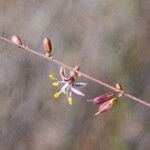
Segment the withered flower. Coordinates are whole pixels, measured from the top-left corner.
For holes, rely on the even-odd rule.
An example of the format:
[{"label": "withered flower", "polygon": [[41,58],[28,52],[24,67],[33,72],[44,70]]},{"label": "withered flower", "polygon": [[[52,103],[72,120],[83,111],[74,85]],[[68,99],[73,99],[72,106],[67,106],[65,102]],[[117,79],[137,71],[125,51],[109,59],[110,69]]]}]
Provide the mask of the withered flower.
[{"label": "withered flower", "polygon": [[14,35],[11,37],[11,41],[16,45],[19,47],[23,45],[21,40],[18,36]]},{"label": "withered flower", "polygon": [[50,39],[47,37],[46,36],[43,40],[43,45],[44,49],[46,52],[46,56],[50,58],[52,56],[51,52],[52,50],[52,45]]},{"label": "withered flower", "polygon": [[60,76],[62,80],[60,81],[57,80],[54,75],[50,74],[49,78],[50,76],[50,78],[53,82],[53,86],[56,87],[60,85],[62,85],[61,89],[60,91],[55,93],[54,96],[56,98],[60,96],[60,94],[64,94],[67,95],[68,101],[69,104],[72,105],[72,93],[74,93],[80,96],[85,96],[85,94],[78,89],[80,89],[86,86],[86,84],[84,83],[78,82],[80,83],[75,83],[76,78],[80,76],[79,73],[75,72],[78,71],[79,71],[79,66],[76,66],[72,69],[74,70],[71,70],[68,77],[67,76],[65,70],[65,68],[63,67],[60,68]]},{"label": "withered flower", "polygon": [[94,114],[97,115],[101,113],[103,113],[109,110],[117,101],[117,99],[116,98],[112,98],[111,100],[105,102],[101,105],[100,106],[97,113]]},{"label": "withered flower", "polygon": [[118,92],[110,92],[103,95],[101,95],[91,100],[87,100],[88,102],[92,101],[94,105],[95,104],[99,105],[101,104],[101,106],[99,108],[99,110],[96,114],[96,115],[100,113],[104,112],[108,110],[117,102],[117,98],[121,97],[122,96],[124,92],[121,85],[117,83],[116,86],[116,87],[118,90]]},{"label": "withered flower", "polygon": [[101,95],[91,100],[87,100],[88,102],[91,101],[94,103],[92,104],[98,104],[98,105],[110,100],[115,97],[115,93],[111,92],[107,93],[103,95]]}]

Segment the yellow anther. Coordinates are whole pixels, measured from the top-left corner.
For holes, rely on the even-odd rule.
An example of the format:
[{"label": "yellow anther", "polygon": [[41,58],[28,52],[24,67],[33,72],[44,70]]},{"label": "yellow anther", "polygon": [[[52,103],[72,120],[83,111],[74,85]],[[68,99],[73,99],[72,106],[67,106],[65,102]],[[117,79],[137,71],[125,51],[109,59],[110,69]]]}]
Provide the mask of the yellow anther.
[{"label": "yellow anther", "polygon": [[57,82],[53,82],[53,86],[56,87],[60,84]]},{"label": "yellow anther", "polygon": [[116,98],[112,98],[111,101],[114,105],[117,101],[117,99]]},{"label": "yellow anther", "polygon": [[72,104],[72,97],[68,97],[68,102],[71,106]]},{"label": "yellow anther", "polygon": [[52,74],[50,74],[49,77],[52,81],[55,81],[55,76]]},{"label": "yellow anther", "polygon": [[54,94],[54,98],[58,98],[60,94],[58,93],[60,92],[58,92]]}]

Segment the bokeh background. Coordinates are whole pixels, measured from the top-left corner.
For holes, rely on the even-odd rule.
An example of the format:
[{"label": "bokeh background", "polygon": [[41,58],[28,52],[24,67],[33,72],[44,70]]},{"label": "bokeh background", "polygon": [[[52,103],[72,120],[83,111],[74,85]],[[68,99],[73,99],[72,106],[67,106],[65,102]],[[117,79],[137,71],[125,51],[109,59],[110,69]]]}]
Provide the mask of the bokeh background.
[{"label": "bokeh background", "polygon": [[[59,66],[35,55],[31,54],[2,41],[0,41],[0,150],[146,150],[150,149],[150,109],[125,97],[120,99],[117,105],[108,112],[96,117],[94,115],[98,107],[86,102],[86,99],[90,99],[109,91],[109,90],[95,83],[83,78],[78,80],[86,83],[89,85],[83,90],[86,94],[86,98],[81,98],[75,95],[73,97],[73,106],[69,106],[65,96],[61,96],[58,100],[54,100],[53,95],[59,88],[53,89],[48,77],[53,71],[59,79]],[[150,72],[150,0],[52,0],[0,0],[0,35],[9,38],[14,34],[20,36],[25,44],[43,54],[42,43],[43,38],[47,36],[51,39],[53,47],[53,55],[59,60],[73,67],[78,64],[81,66],[81,71],[112,85],[117,82],[121,83],[128,92],[138,97],[150,102],[150,80],[149,76]]]}]

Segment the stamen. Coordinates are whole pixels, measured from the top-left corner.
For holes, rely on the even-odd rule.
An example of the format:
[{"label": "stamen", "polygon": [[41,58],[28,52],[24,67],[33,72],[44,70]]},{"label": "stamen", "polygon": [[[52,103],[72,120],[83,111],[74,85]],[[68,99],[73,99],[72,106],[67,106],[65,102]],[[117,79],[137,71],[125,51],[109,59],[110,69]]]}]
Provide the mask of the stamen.
[{"label": "stamen", "polygon": [[72,97],[68,97],[68,102],[71,106],[72,104]]},{"label": "stamen", "polygon": [[49,77],[52,81],[55,81],[56,80],[54,75],[52,74],[50,74]]},{"label": "stamen", "polygon": [[56,87],[60,84],[57,82],[53,82],[53,86]]},{"label": "stamen", "polygon": [[58,98],[60,94],[59,92],[58,92],[54,94],[54,98]]},{"label": "stamen", "polygon": [[117,100],[118,99],[114,98],[111,100],[114,105],[117,101]]}]

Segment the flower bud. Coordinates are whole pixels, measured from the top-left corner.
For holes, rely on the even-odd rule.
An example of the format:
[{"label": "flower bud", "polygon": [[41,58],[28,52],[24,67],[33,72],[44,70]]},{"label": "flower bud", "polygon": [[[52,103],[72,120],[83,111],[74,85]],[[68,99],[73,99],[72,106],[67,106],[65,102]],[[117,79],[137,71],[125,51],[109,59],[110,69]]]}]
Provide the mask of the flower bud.
[{"label": "flower bud", "polygon": [[18,36],[14,35],[11,37],[11,41],[16,45],[19,47],[23,45],[21,40]]},{"label": "flower bud", "polygon": [[51,54],[52,48],[51,42],[49,38],[45,37],[43,40],[43,46],[46,52],[47,53]]},{"label": "flower bud", "polygon": [[52,52],[52,47],[51,42],[49,38],[45,37],[43,40],[43,46],[46,52],[46,54],[45,54],[48,58],[52,57],[51,50]]}]

